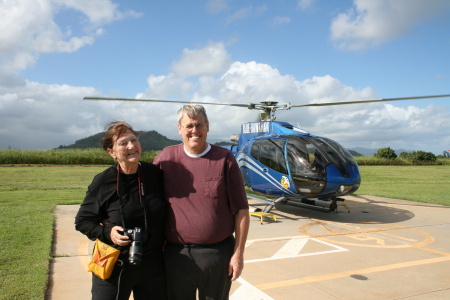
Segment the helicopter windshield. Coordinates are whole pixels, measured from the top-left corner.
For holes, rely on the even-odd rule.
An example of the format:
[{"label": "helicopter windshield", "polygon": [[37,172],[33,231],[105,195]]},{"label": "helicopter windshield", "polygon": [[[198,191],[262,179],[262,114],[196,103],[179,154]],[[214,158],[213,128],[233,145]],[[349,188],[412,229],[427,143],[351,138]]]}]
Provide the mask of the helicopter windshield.
[{"label": "helicopter windshield", "polygon": [[344,148],[340,145],[334,141],[326,138],[321,138],[313,140],[318,146],[327,156],[330,160],[333,165],[337,168],[344,177],[348,178],[350,175],[350,171],[347,165],[352,165],[357,167],[357,163],[351,154]]},{"label": "helicopter windshield", "polygon": [[322,156],[320,150],[313,144],[304,138],[296,137],[286,137],[288,141],[286,148],[287,159],[290,171],[296,187],[301,194],[309,197],[319,195],[325,186],[326,176],[325,167],[328,163],[325,157]]},{"label": "helicopter windshield", "polygon": [[346,163],[347,163],[356,167],[357,167],[357,162],[349,151],[336,142],[327,138],[320,138],[330,145],[345,159]]}]

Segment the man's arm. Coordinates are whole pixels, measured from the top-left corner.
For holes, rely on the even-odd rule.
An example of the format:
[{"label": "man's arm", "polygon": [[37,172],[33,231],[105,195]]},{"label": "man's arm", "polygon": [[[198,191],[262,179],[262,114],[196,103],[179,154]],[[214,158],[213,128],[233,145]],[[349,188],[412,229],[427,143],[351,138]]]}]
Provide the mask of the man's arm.
[{"label": "man's arm", "polygon": [[249,209],[242,209],[235,213],[235,242],[234,253],[230,261],[229,268],[229,276],[232,276],[232,281],[236,280],[241,274],[243,270],[244,264],[244,253],[249,227]]}]

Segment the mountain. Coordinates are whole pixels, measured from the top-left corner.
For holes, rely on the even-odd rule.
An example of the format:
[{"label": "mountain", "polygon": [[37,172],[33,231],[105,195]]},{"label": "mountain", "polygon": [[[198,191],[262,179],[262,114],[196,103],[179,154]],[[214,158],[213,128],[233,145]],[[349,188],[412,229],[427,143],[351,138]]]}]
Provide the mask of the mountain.
[{"label": "mountain", "polygon": [[359,147],[355,147],[357,148],[347,148],[347,150],[356,152],[362,156],[372,156],[379,150],[377,149],[370,149]]},{"label": "mountain", "polygon": [[348,149],[348,150],[352,155],[353,156],[355,157],[360,156],[365,156],[356,151]]},{"label": "mountain", "polygon": [[139,140],[141,144],[143,151],[157,150],[161,150],[166,147],[169,146],[179,144],[181,143],[181,140],[175,140],[169,139],[165,136],[162,135],[155,131],[145,131],[139,136]]},{"label": "mountain", "polygon": [[[178,144],[182,142],[179,140],[171,140],[155,131],[138,131],[139,140],[143,151],[160,150],[168,146]],[[76,149],[97,148],[101,148],[101,140],[106,132],[102,132],[76,141],[75,143],[67,146],[63,145],[59,146],[58,149]]]}]

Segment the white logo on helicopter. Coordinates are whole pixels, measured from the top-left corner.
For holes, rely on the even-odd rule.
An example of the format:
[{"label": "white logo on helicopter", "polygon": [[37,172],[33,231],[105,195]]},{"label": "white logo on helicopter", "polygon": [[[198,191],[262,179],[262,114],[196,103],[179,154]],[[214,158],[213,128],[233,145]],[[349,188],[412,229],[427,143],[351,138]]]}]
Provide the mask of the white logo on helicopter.
[{"label": "white logo on helicopter", "polygon": [[245,133],[252,133],[265,132],[269,132],[269,126],[270,122],[261,122],[257,123],[248,123],[242,124],[242,132]]}]

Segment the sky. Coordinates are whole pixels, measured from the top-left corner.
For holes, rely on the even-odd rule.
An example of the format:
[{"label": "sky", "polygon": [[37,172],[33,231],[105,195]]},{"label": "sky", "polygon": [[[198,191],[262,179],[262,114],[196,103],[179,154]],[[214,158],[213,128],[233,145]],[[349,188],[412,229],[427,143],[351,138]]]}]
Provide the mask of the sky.
[{"label": "sky", "polygon": [[[250,0],[246,1],[230,0],[162,1],[140,0],[0,0],[0,148],[29,149],[53,149],[103,131],[110,121],[126,121],[136,130],[155,130],[169,138],[179,140],[176,112],[182,104],[82,100],[86,96],[137,98],[222,103],[257,103],[264,101],[298,104],[450,94],[450,0]],[[445,98],[292,109],[276,112],[277,121],[286,121],[315,135],[331,138],[347,148],[362,147],[372,149],[385,148],[428,151],[437,155],[450,150],[450,97]],[[245,108],[205,105],[211,125],[207,139],[212,143],[229,140],[230,135],[240,132],[240,124],[256,120],[259,113]]]}]

